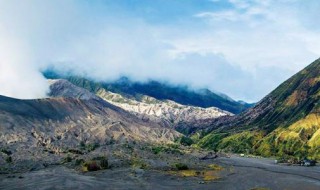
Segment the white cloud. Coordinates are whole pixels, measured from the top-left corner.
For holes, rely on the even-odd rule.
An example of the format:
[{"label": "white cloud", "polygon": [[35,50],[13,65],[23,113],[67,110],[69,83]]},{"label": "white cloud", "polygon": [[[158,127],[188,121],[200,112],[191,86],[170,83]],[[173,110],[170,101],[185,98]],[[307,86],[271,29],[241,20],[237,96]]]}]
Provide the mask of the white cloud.
[{"label": "white cloud", "polygon": [[[312,1],[313,6],[299,7],[298,0],[282,1],[263,1],[253,0],[249,1],[230,0],[231,7],[214,11],[207,10],[195,14],[195,20],[188,18],[180,18],[174,24],[156,23],[147,22],[145,18],[128,14],[125,10],[111,8],[101,2],[73,1],[65,1],[61,0],[51,1],[32,0],[24,1],[8,1],[0,0],[0,7],[4,8],[0,11],[0,84],[0,94],[22,98],[36,98],[44,96],[48,86],[38,70],[52,65],[61,70],[72,70],[77,73],[86,75],[97,80],[113,80],[121,76],[126,75],[140,81],[151,79],[166,81],[175,84],[188,84],[196,88],[206,87],[226,93],[232,97],[252,101],[257,101],[269,92],[282,81],[318,57],[320,52],[319,31],[312,27],[319,23],[314,16],[318,12],[312,10],[318,7],[318,1]],[[214,1],[218,4],[222,1]]]},{"label": "white cloud", "polygon": [[196,15],[194,16],[201,18],[208,18],[219,21],[225,20],[230,21],[237,21],[241,19],[241,15],[237,13],[234,11],[222,11],[218,12],[203,12]]},{"label": "white cloud", "polygon": [[17,36],[12,36],[6,32],[6,28],[0,27],[0,87],[0,91],[2,95],[10,96],[20,98],[38,98],[45,97],[47,89],[47,84],[45,80],[35,65],[30,52],[28,52],[28,46],[25,45],[22,40],[17,39]]},{"label": "white cloud", "polygon": [[[195,37],[176,39],[175,48],[174,52],[177,54],[182,53],[201,53],[206,52],[219,53],[231,64],[239,66],[253,75],[257,81],[250,88],[257,94],[251,96],[254,100],[269,92],[274,88],[282,81],[316,59],[320,56],[319,46],[320,38],[320,33],[314,28],[306,28],[302,19],[308,17],[310,22],[314,22],[319,23],[313,15],[308,15],[308,11],[312,12],[312,10],[306,10],[299,6],[298,1],[247,1],[229,0],[236,8],[229,8],[222,10],[210,12],[204,12],[196,14],[195,17],[202,19],[207,23],[206,31]],[[271,75],[273,71],[268,68],[285,72],[284,74],[279,73],[279,79],[275,80],[271,78],[263,78],[262,73]],[[259,83],[268,79],[269,81],[264,90],[262,88],[258,93]],[[242,97],[240,90],[237,93],[231,92],[235,97]],[[318,2],[312,2],[318,4]]]}]

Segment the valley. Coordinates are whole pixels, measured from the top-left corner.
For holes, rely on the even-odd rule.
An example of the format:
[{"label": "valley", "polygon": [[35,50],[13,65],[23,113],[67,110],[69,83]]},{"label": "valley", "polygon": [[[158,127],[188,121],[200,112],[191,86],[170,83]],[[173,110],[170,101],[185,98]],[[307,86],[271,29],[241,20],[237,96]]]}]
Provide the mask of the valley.
[{"label": "valley", "polygon": [[182,190],[214,189],[223,190],[320,190],[320,0],[116,0],[0,0],[0,190],[110,189],[157,190],[167,189]]},{"label": "valley", "polygon": [[[216,188],[239,189],[302,189],[316,189],[320,187],[319,166],[311,167],[293,165],[305,157],[319,161],[319,92],[320,60],[316,61],[289,79],[252,107],[245,103],[238,103],[224,95],[220,96],[208,91],[191,91],[186,88],[167,86],[161,83],[135,84],[123,79],[113,84],[96,82],[78,77],[63,78],[47,77],[50,88],[47,98],[41,99],[23,100],[0,96],[0,189],[28,189],[101,188],[108,186],[117,189],[148,189],[152,188],[165,189],[177,188],[184,184],[187,189],[207,189]],[[182,103],[191,100],[211,101],[218,107],[202,107],[194,102]],[[247,105],[247,109],[238,114],[233,108]],[[144,91],[148,88],[161,92],[159,96]],[[292,165],[274,164],[275,159],[290,163]],[[238,155],[253,155],[257,158],[240,157]]]}]

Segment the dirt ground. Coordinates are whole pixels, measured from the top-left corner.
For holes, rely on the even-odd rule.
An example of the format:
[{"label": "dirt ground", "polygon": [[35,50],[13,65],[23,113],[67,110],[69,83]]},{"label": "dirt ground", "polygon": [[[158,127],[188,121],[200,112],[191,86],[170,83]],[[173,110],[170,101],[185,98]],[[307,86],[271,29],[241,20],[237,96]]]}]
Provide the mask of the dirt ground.
[{"label": "dirt ground", "polygon": [[267,189],[310,190],[320,189],[320,166],[312,167],[291,166],[275,165],[272,159],[254,158],[247,158],[232,156],[230,158],[222,157],[211,160],[199,161],[203,164],[216,164],[223,167],[223,170],[214,171],[215,178],[207,180],[201,175],[188,175],[191,171],[185,171],[186,175],[179,175],[182,173],[163,170],[147,169],[137,169],[129,167],[116,168],[93,172],[82,173],[62,166],[54,166],[42,170],[25,173],[10,174],[0,175],[0,189],[226,189],[230,190],[234,189],[238,190],[259,189]]}]

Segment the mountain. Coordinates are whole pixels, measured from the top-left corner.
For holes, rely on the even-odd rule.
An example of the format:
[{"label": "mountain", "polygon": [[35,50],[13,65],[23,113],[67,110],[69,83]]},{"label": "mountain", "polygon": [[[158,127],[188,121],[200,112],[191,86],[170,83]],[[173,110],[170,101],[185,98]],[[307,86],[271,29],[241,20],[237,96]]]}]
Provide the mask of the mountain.
[{"label": "mountain", "polygon": [[211,126],[203,131],[214,131],[203,137],[199,142],[199,146],[238,152],[247,152],[259,154],[264,156],[279,155],[302,157],[307,155],[316,158],[320,159],[320,64],[320,59],[318,59],[283,83],[253,107],[242,113],[236,116],[219,118],[213,121],[207,122]]},{"label": "mountain", "polygon": [[[71,154],[76,156],[80,154],[86,154],[98,147],[104,147],[113,143],[141,143],[164,144],[171,143],[182,135],[174,130],[161,126],[156,123],[150,121],[147,123],[120,108],[113,105],[90,93],[72,85],[72,90],[63,90],[63,97],[31,100],[21,100],[0,96],[0,135],[1,139],[0,144],[0,164],[4,166],[7,162],[3,158],[10,158],[15,164],[9,167],[27,166],[29,162],[52,163],[60,162],[62,158],[67,157]],[[55,88],[63,88],[66,86],[55,86]]]},{"label": "mountain", "polygon": [[144,83],[134,82],[124,77],[114,82],[96,82],[81,77],[69,76],[60,75],[52,70],[44,71],[44,76],[49,79],[56,79],[63,78],[80,87],[88,90],[95,93],[102,88],[110,92],[116,93],[128,98],[134,99],[140,101],[143,96],[148,96],[156,99],[162,101],[170,100],[175,102],[179,104],[192,106],[206,108],[212,107],[216,107],[222,110],[225,110],[234,114],[237,114],[243,111],[252,106],[252,104],[248,104],[243,102],[238,102],[223,94],[211,92],[211,91],[207,89],[197,90],[192,90],[185,86],[175,86],[155,81],[151,81]]},{"label": "mountain", "polygon": [[158,123],[162,126],[167,127],[171,127],[175,128],[180,122],[191,122],[211,118],[215,118],[227,115],[233,115],[230,113],[213,107],[209,108],[204,108],[191,106],[187,106],[179,104],[169,100],[165,100],[161,101],[146,95],[140,97],[140,101],[137,101],[136,99],[123,96],[119,94],[110,92],[102,88],[96,91],[96,96],[89,92],[89,91],[74,85],[68,81],[63,79],[58,79],[56,80],[50,80],[50,91],[49,96],[56,97],[73,97],[85,99],[98,97],[133,114],[139,118],[146,122],[151,121]]}]

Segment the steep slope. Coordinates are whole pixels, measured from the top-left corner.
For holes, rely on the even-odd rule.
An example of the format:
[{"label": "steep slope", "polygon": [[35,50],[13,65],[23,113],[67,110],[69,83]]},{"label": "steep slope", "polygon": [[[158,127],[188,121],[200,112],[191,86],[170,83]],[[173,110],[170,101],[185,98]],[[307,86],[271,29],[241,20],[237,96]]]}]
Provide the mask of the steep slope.
[{"label": "steep slope", "polygon": [[100,146],[105,146],[111,143],[125,143],[129,142],[142,143],[152,143],[157,144],[170,143],[182,135],[177,132],[167,128],[162,127],[155,123],[151,122],[145,123],[135,116],[111,104],[110,104],[88,92],[79,96],[84,97],[84,99],[70,98],[54,98],[34,100],[21,100],[0,96],[0,163],[2,163],[4,154],[9,154],[15,162],[39,161],[41,160],[49,163],[55,160],[59,160],[70,152],[77,154],[84,154],[79,151],[81,146],[91,147],[90,149]]},{"label": "steep slope", "polygon": [[[232,115],[231,113],[221,110],[217,108],[203,108],[190,106],[186,106],[176,103],[172,101],[161,101],[148,96],[142,96],[139,101],[125,97],[119,94],[113,93],[105,90],[102,88],[97,91],[96,95],[108,102],[134,114],[141,119],[145,121],[153,121],[167,127],[175,127],[180,121],[187,122],[192,122],[197,120],[201,120],[211,118],[215,118],[227,115]],[[72,84],[68,81],[63,79],[57,80],[50,80],[51,85],[50,86],[51,91],[49,95],[53,97],[74,97],[79,98],[79,97],[87,99],[88,98],[94,98],[90,92],[82,88],[76,86]]]},{"label": "steep slope", "polygon": [[[221,118],[211,122],[211,127],[207,131],[213,130],[214,132],[210,134],[199,142],[200,146],[233,151],[239,152],[244,151],[244,146],[247,151],[261,154],[265,156],[276,155],[290,155],[300,157],[307,155],[315,157],[319,159],[320,155],[319,151],[320,145],[318,140],[319,134],[320,94],[320,58],[283,83],[258,103],[252,108],[237,116]],[[214,145],[206,143],[211,139],[215,138],[218,133],[220,137]]]},{"label": "steep slope", "polygon": [[227,115],[234,115],[230,113],[219,109],[214,107],[206,108],[182,105],[172,101],[168,100],[161,101],[151,97],[147,96],[143,96],[140,101],[132,100],[133,99],[128,99],[118,94],[113,93],[103,90],[99,90],[97,94],[102,98],[113,104],[138,115],[146,115],[164,119],[174,124],[181,121],[189,122],[191,121],[211,118],[215,118]]},{"label": "steep slope", "polygon": [[134,99],[140,101],[143,96],[148,96],[156,99],[161,101],[170,100],[183,105],[187,105],[206,108],[211,107],[216,107],[222,110],[225,110],[232,113],[237,114],[243,111],[252,106],[252,104],[248,104],[241,101],[238,102],[234,100],[223,94],[214,93],[207,89],[197,90],[197,91],[189,89],[187,86],[173,86],[165,83],[161,83],[156,81],[150,81],[145,83],[133,82],[126,78],[122,78],[114,82],[109,83],[103,82],[94,82],[85,78],[59,75],[53,71],[47,71],[43,74],[49,79],[55,79],[64,78],[77,86],[84,88],[96,94],[101,88],[107,91],[119,94],[127,98]]}]

